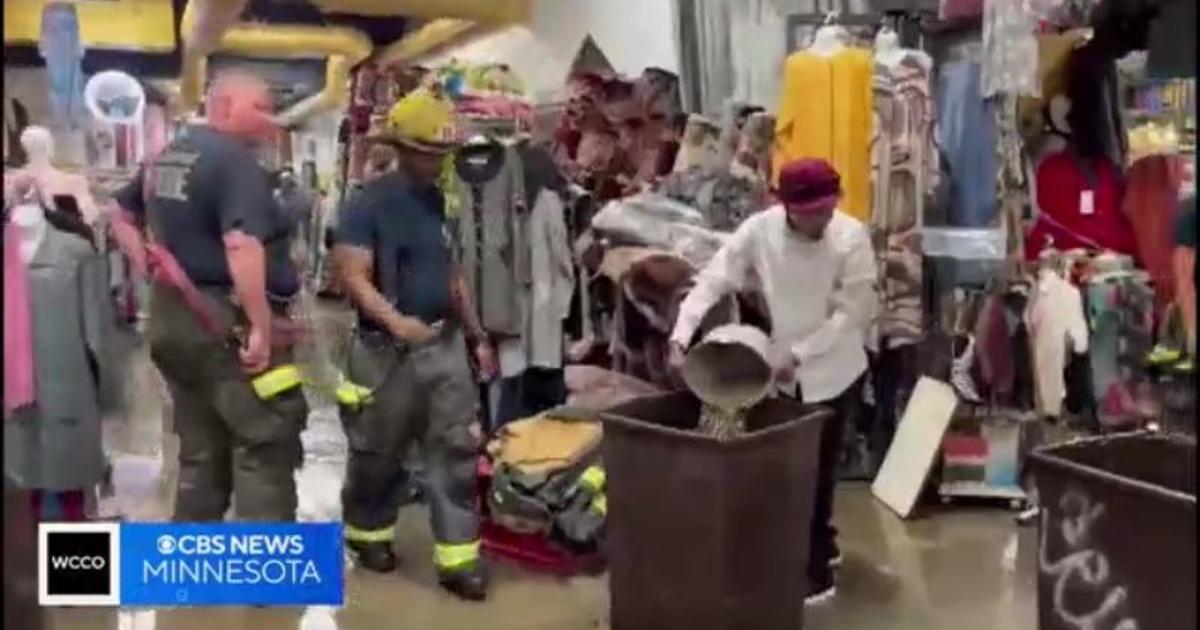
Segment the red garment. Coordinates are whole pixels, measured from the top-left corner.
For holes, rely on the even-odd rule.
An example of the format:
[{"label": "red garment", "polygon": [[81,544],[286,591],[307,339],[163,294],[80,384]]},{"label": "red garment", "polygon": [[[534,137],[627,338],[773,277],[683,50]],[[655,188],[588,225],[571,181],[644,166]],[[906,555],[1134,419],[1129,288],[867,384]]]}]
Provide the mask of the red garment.
[{"label": "red garment", "polygon": [[[1068,150],[1048,156],[1037,169],[1037,197],[1041,214],[1026,240],[1026,255],[1029,260],[1036,260],[1051,238],[1055,248],[1063,251],[1078,248],[1111,250],[1120,253],[1134,255],[1137,249],[1133,227],[1121,210],[1122,186],[1119,170],[1106,158],[1094,158],[1088,161],[1094,176],[1091,184],[1081,167],[1084,162]],[[1090,214],[1085,207],[1090,196]]]},{"label": "red garment", "polygon": [[1173,299],[1175,290],[1173,272],[1172,256],[1175,240],[1175,224],[1179,209],[1178,193],[1182,174],[1182,160],[1177,156],[1156,155],[1143,158],[1131,165],[1126,174],[1126,188],[1122,206],[1123,215],[1132,223],[1137,245],[1137,258],[1139,265],[1150,273],[1156,293],[1155,313],[1159,316]]}]

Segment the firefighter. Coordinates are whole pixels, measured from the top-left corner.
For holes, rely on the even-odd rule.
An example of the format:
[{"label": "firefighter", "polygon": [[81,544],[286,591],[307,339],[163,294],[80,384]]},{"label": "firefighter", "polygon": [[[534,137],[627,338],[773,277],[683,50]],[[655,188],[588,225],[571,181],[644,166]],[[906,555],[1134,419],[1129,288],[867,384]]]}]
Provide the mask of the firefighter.
[{"label": "firefighter", "polygon": [[433,555],[442,587],[464,599],[484,600],[488,579],[479,551],[479,525],[475,508],[478,441],[472,426],[478,413],[478,389],[469,363],[468,346],[484,379],[496,373],[496,358],[481,328],[454,259],[454,248],[444,213],[443,192],[436,186],[451,145],[447,141],[453,116],[447,102],[421,88],[400,100],[390,111],[379,140],[397,148],[397,168],[366,183],[340,213],[333,254],[338,277],[359,317],[349,356],[348,374],[352,383],[369,394],[360,401],[341,400],[342,417],[350,448],[343,502],[345,536],[361,567],[384,573],[395,569],[394,529],[406,475],[404,464],[411,445],[416,444],[424,459],[435,546]]},{"label": "firefighter", "polygon": [[123,249],[148,262],[153,283],[147,338],[153,360],[167,384],[174,405],[174,429],[180,440],[180,467],[174,517],[175,521],[221,521],[232,499],[237,519],[256,521],[293,521],[297,502],[293,474],[303,457],[299,435],[308,417],[298,369],[290,363],[290,349],[282,346],[287,311],[301,284],[289,257],[290,222],[274,201],[268,174],[256,160],[255,147],[273,139],[276,132],[271,117],[272,99],[264,81],[241,72],[219,75],[206,95],[207,121],[188,128],[116,196],[121,210],[113,224]]}]

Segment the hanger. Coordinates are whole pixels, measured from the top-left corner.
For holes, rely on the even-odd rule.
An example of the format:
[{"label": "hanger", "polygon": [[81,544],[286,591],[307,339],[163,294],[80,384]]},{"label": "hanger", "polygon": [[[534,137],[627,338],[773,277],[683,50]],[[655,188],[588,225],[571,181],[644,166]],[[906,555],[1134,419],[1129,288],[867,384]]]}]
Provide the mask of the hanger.
[{"label": "hanger", "polygon": [[840,25],[840,11],[834,10],[827,13],[822,25],[816,32],[811,46],[808,51],[821,55],[830,55],[849,45],[849,35],[845,28]]}]

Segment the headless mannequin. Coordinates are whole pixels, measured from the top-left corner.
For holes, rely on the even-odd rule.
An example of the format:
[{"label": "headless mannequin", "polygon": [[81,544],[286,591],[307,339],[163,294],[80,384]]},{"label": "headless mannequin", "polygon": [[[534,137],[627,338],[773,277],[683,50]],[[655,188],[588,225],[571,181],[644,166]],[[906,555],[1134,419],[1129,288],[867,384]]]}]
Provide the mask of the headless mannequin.
[{"label": "headless mannequin", "polygon": [[75,196],[85,223],[95,225],[98,215],[97,206],[89,190],[87,181],[84,177],[64,172],[53,166],[53,140],[50,133],[46,128],[38,126],[30,126],[22,132],[20,140],[28,158],[26,166],[13,175],[14,177],[29,176],[35,182],[40,199],[45,206],[53,207],[53,197],[57,195]]},{"label": "headless mannequin", "polygon": [[895,31],[888,27],[885,27],[880,30],[875,39],[874,45],[875,57],[876,61],[888,66],[894,66],[900,63],[908,52],[900,46],[899,37]]}]

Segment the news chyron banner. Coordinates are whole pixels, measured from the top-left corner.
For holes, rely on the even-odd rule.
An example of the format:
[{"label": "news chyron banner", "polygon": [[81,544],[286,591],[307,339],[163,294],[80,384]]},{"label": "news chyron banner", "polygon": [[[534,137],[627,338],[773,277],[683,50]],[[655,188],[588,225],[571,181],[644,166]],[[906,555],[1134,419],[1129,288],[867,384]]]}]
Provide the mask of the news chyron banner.
[{"label": "news chyron banner", "polygon": [[344,561],[341,523],[90,523],[82,524],[44,523],[39,526],[39,603],[46,606],[224,606],[247,605],[342,605],[344,594]]}]

